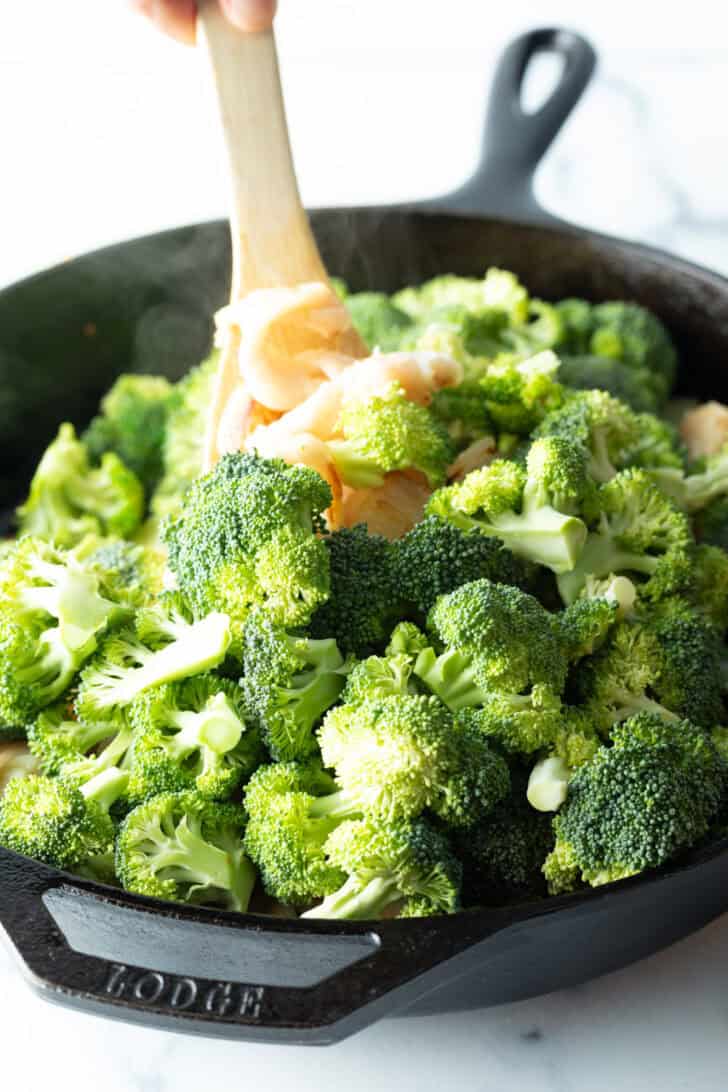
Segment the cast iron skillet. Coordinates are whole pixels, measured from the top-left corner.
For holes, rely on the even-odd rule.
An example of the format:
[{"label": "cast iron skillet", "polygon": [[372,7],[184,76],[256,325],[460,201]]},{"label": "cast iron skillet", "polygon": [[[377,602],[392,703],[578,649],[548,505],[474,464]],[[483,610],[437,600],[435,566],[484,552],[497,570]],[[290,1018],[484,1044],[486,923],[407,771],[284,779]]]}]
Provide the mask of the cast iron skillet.
[{"label": "cast iron skillet", "polygon": [[[634,961],[699,928],[728,907],[728,839],[695,851],[666,869],[595,891],[504,908],[470,911],[446,918],[367,923],[302,922],[190,908],[128,895],[0,850],[0,920],[35,987],[51,1000],[149,1025],[233,1038],[318,1044],[337,1041],[386,1014],[437,1012],[504,1002],[567,986]],[[570,228],[540,210],[532,194],[533,171],[590,79],[595,53],[582,38],[561,30],[537,30],[513,42],[498,65],[488,113],[482,163],[472,180],[448,198],[417,206],[316,211],[312,220],[328,267],[355,286],[391,290],[445,271],[476,275],[491,263],[516,271],[536,296],[635,299],[665,319],[682,351],[685,392],[728,398],[728,281],[705,270],[641,246]],[[0,457],[3,473],[1,504],[15,504],[40,453],[62,418],[84,424],[116,375],[129,369],[180,375],[205,355],[211,336],[210,316],[226,297],[230,253],[225,224],[208,222],[113,246],[37,275],[0,293]],[[521,84],[528,62],[539,51],[552,51],[564,59],[564,71],[552,96],[536,114],[526,116],[520,106]]]}]

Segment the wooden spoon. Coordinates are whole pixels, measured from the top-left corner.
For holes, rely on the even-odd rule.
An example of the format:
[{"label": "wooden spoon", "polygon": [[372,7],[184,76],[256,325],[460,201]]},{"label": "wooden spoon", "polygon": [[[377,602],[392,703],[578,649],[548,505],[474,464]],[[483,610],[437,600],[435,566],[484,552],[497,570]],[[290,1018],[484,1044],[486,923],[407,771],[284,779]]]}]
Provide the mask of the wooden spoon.
[{"label": "wooden spoon", "polygon": [[[198,7],[198,39],[207,56],[213,78],[229,163],[231,190],[232,279],[231,302],[235,303],[254,290],[294,286],[309,282],[328,282],[328,277],[300,198],[291,154],[273,30],[249,35],[234,29],[224,16],[216,0],[200,0]],[[240,384],[238,369],[239,334],[230,332],[223,347],[207,421],[203,471],[212,467],[219,457],[218,442],[219,425],[227,403]],[[361,342],[361,356],[368,352]]]}]

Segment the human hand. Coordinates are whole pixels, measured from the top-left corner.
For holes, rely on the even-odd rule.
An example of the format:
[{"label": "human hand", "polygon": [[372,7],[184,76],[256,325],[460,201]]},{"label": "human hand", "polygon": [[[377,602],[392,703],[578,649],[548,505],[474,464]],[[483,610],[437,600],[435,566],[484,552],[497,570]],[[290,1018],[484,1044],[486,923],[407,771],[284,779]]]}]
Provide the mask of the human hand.
[{"label": "human hand", "polygon": [[[129,0],[132,8],[148,17],[160,29],[179,40],[189,44],[195,43],[196,14],[197,5],[195,0]],[[233,25],[246,32],[258,32],[266,29],[271,25],[278,0],[218,0],[225,14]]]}]

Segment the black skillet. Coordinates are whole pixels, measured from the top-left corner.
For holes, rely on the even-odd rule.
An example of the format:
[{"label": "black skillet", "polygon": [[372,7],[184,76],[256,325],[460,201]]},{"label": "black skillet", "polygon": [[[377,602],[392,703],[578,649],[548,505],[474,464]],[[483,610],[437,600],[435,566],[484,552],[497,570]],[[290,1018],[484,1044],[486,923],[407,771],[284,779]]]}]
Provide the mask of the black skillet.
[{"label": "black skillet", "polygon": [[[728,908],[728,841],[724,838],[659,871],[603,889],[500,909],[476,910],[445,918],[366,923],[312,923],[195,909],[127,895],[0,850],[0,919],[32,984],[50,1000],[143,1024],[231,1038],[319,1044],[337,1041],[386,1014],[440,1012],[509,1001],[568,986],[632,962],[697,929]],[[487,119],[483,162],[470,182],[448,198],[418,206],[315,211],[312,219],[328,268],[357,288],[393,289],[445,271],[476,275],[492,264],[516,271],[538,297],[634,298],[666,320],[682,352],[684,393],[728,398],[728,280],[649,248],[568,227],[542,211],[532,197],[533,171],[586,86],[595,63],[594,52],[582,38],[561,30],[538,30],[514,41],[498,66]],[[182,228],[107,248],[30,278],[0,293],[0,461],[4,506],[17,502],[36,459],[62,418],[84,424],[117,373],[132,369],[178,376],[203,357],[211,338],[210,316],[226,299],[229,262],[228,230],[222,222]],[[536,114],[525,115],[520,104],[523,75],[531,58],[538,52],[557,53],[565,65],[555,92]]]}]

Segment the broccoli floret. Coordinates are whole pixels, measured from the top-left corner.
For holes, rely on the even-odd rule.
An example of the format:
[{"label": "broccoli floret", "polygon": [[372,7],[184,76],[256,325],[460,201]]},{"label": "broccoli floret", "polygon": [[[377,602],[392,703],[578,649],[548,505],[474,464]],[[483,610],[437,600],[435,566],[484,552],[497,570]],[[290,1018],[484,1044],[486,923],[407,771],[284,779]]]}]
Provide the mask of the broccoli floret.
[{"label": "broccoli floret", "polygon": [[245,835],[245,850],[258,869],[266,893],[284,903],[296,906],[308,903],[333,892],[343,883],[345,876],[341,870],[327,862],[323,849],[325,841],[342,820],[335,816],[313,816],[312,807],[317,797],[336,791],[336,784],[316,760],[305,764],[277,763],[262,767],[253,775],[246,789],[245,802],[249,817]]},{"label": "broccoli floret", "polygon": [[168,380],[160,376],[125,374],[118,378],[101,402],[101,414],[94,418],[83,435],[82,440],[94,461],[100,460],[106,452],[114,452],[138,477],[148,494],[155,488],[162,474],[162,455],[167,415],[173,389]]},{"label": "broccoli floret", "polygon": [[115,733],[114,726],[102,721],[84,723],[74,718],[72,703],[62,701],[42,711],[28,729],[28,745],[32,753],[39,759],[44,773],[51,776],[58,775],[65,764],[87,754]]},{"label": "broccoli floret", "polygon": [[579,879],[595,887],[663,864],[681,850],[690,847],[706,833],[725,799],[726,767],[709,735],[686,720],[671,722],[655,715],[639,714],[613,730],[613,745],[601,747],[593,758],[577,770],[570,781],[567,800],[554,820],[556,847],[543,866],[551,894],[578,887]]},{"label": "broccoli floret", "polygon": [[159,518],[176,515],[189,486],[202,473],[205,419],[217,370],[219,353],[215,350],[209,358],[192,370],[174,386],[167,409],[167,418],[162,452],[163,474],[151,500],[151,509],[154,515]]},{"label": "broccoli floret", "polygon": [[640,595],[650,599],[657,599],[677,592],[690,581],[692,536],[687,518],[652,482],[648,473],[641,469],[627,469],[599,488],[594,504],[598,516],[573,569],[557,575],[559,590],[565,604],[573,603],[590,578],[602,579],[611,575],[638,574],[647,578],[639,587]]},{"label": "broccoli floret", "polygon": [[87,450],[76,437],[73,425],[61,424],[57,437],[46,450],[36,469],[27,500],[16,510],[20,534],[34,535],[63,547],[70,547],[78,543],[88,533],[128,537],[140,523],[144,512],[144,491],[139,479],[113,452],[104,453],[98,468],[90,467]]},{"label": "broccoli floret", "polygon": [[615,476],[619,467],[623,465],[623,454],[626,448],[637,447],[641,437],[640,418],[627,406],[602,390],[579,391],[568,397],[562,407],[548,414],[536,431],[535,436],[562,438],[583,449],[587,455],[589,476],[598,482],[606,482]]},{"label": "broccoli floret", "polygon": [[[516,556],[551,569],[556,573],[568,572],[574,568],[587,536],[585,523],[569,511],[578,506],[590,486],[577,448],[564,439],[552,438],[535,442],[529,450],[525,471],[515,462],[501,460],[469,474],[463,481],[437,491],[428,502],[427,514],[442,518],[463,530],[474,529],[501,540]],[[560,503],[566,505],[566,511],[558,509]]]},{"label": "broccoli floret", "polygon": [[560,355],[559,381],[566,386],[579,390],[599,389],[627,404],[637,413],[644,412],[657,413],[661,407],[661,401],[651,387],[645,383],[641,369],[634,369],[618,360],[586,354],[580,355]]},{"label": "broccoli floret", "polygon": [[0,563],[0,715],[9,726],[21,727],[31,722],[43,708],[58,699],[70,685],[76,673],[95,650],[98,638],[118,609],[100,594],[98,578],[73,557],[35,538],[28,537],[19,541]]},{"label": "broccoli floret", "polygon": [[693,520],[697,539],[704,543],[728,551],[728,496],[718,496],[694,514]]},{"label": "broccoli floret", "polygon": [[241,806],[208,800],[193,792],[161,794],[131,811],[122,824],[116,844],[116,871],[124,889],[143,895],[199,905],[213,905],[241,912],[247,909],[256,878],[255,871],[245,854],[243,844],[246,816]]},{"label": "broccoli floret", "polygon": [[355,704],[338,706],[328,713],[318,734],[324,764],[334,770],[340,792],[315,802],[313,813],[343,815],[359,812],[388,819],[413,818],[428,806],[448,824],[461,827],[471,825],[484,815],[508,792],[509,776],[506,762],[490,748],[482,734],[469,726],[455,724],[446,708],[433,697],[402,695],[390,697],[377,697]]},{"label": "broccoli floret", "polygon": [[728,442],[716,453],[708,456],[696,463],[684,480],[683,485],[684,504],[689,511],[696,512],[728,493]]},{"label": "broccoli floret", "polygon": [[98,575],[103,594],[113,602],[134,609],[150,606],[163,590],[165,563],[164,553],[153,547],[119,539],[103,541],[86,559],[87,566]]},{"label": "broccoli floret", "polygon": [[389,542],[381,535],[369,534],[364,523],[350,528],[344,528],[324,537],[323,541],[329,555],[330,573],[330,596],[313,614],[310,624],[310,634],[317,638],[334,638],[343,653],[364,654],[383,645],[397,612],[399,593],[392,565],[392,549]]},{"label": "broccoli floret", "polygon": [[450,274],[438,276],[419,286],[405,288],[393,296],[394,304],[417,321],[425,320],[435,312],[456,307],[468,313],[489,316],[498,327],[505,323],[524,324],[528,320],[529,304],[528,292],[513,273],[495,268],[490,268],[483,278],[460,277]]},{"label": "broccoli floret", "polygon": [[658,713],[667,719],[682,716],[708,728],[721,721],[722,713],[720,670],[720,639],[712,626],[693,612],[686,604],[674,601],[648,619],[618,625],[605,646],[594,656],[581,662],[574,679],[576,693],[593,708],[604,729],[641,711]]},{"label": "broccoli floret", "polygon": [[691,584],[686,596],[693,608],[715,626],[722,635],[728,630],[728,553],[716,546],[701,544],[693,552],[693,575]]},{"label": "broccoli floret", "polygon": [[463,530],[436,516],[428,516],[392,545],[394,586],[401,601],[410,605],[423,620],[439,596],[450,592],[461,585],[483,577],[496,582],[528,587],[532,579],[531,568],[496,539],[487,537],[474,528]]},{"label": "broccoli floret", "polygon": [[541,870],[544,860],[552,849],[554,841],[550,817],[532,808],[526,799],[526,782],[522,771],[513,770],[510,795],[499,803],[491,814],[479,824],[455,836],[454,846],[463,866],[463,901],[466,906],[481,905],[497,905],[539,897],[546,894],[546,884]]},{"label": "broccoli floret", "polygon": [[343,870],[347,877],[343,884],[320,904],[302,915],[305,919],[375,919],[391,904],[403,902],[406,916],[453,913],[459,909],[462,869],[445,837],[423,818],[393,822],[368,820],[350,821],[340,824],[327,839],[325,850],[330,866]]},{"label": "broccoli floret", "polygon": [[178,517],[167,521],[162,535],[169,549],[169,563],[180,588],[197,612],[226,611],[239,629],[253,608],[262,607],[278,622],[289,625],[305,624],[329,593],[329,554],[316,532],[323,530],[322,514],[332,501],[331,492],[325,480],[307,466],[289,466],[281,460],[267,460],[251,454],[224,455],[212,472],[196,480],[190,488]]},{"label": "broccoli floret", "polygon": [[207,674],[153,688],[136,699],[130,710],[130,719],[136,731],[132,754],[128,794],[132,803],[141,803],[160,793],[195,789],[204,797],[223,800],[230,797],[242,781],[246,780],[262,760],[262,747],[259,732],[247,730],[242,711],[242,694],[237,683]]},{"label": "broccoli floret", "polygon": [[412,323],[411,317],[395,305],[385,294],[377,292],[361,292],[346,296],[346,307],[350,314],[353,325],[370,349],[378,348],[384,352],[396,350],[399,346],[403,333]]},{"label": "broccoli floret", "polygon": [[77,716],[83,720],[117,721],[138,695],[155,686],[202,673],[219,665],[226,655],[231,640],[230,619],[226,614],[213,612],[194,622],[177,594],[162,596],[157,607],[144,609],[136,615],[136,630],[126,629],[106,639],[96,655],[83,670],[75,706]]},{"label": "broccoli floret", "polygon": [[375,488],[381,486],[387,473],[400,470],[415,469],[423,473],[432,487],[442,484],[454,452],[448,433],[428,409],[409,400],[400,386],[395,383],[384,394],[371,397],[367,401],[350,400],[344,404],[337,427],[344,439],[330,441],[328,447],[342,481],[353,488]]},{"label": "broccoli floret", "polygon": [[412,656],[404,653],[388,653],[383,656],[372,656],[356,663],[348,677],[341,697],[345,705],[358,704],[371,698],[389,697],[417,693],[412,677],[414,662]]},{"label": "broccoli floret", "polygon": [[61,868],[73,870],[97,855],[107,853],[113,845],[115,830],[108,811],[125,790],[128,774],[112,768],[103,772],[97,777],[80,785],[72,779],[37,776],[15,779],[8,785],[0,802],[0,843],[13,851]]},{"label": "broccoli floret", "polygon": [[432,414],[446,429],[455,448],[459,451],[493,431],[492,422],[486,406],[486,395],[479,381],[467,380],[455,387],[443,389],[434,393],[429,407]]},{"label": "broccoli floret", "polygon": [[496,691],[484,693],[478,708],[463,707],[457,714],[458,723],[467,724],[510,754],[531,755],[541,750],[553,748],[561,733],[565,732],[565,713],[559,696],[549,684],[536,684],[527,695]]},{"label": "broccoli floret", "polygon": [[295,761],[307,758],[316,750],[314,731],[322,716],[337,700],[344,686],[348,669],[335,641],[331,638],[319,640],[288,632],[262,615],[254,615],[249,618],[245,632],[244,675],[241,681],[247,711],[261,727],[264,739],[272,756],[279,761]]},{"label": "broccoli floret", "polygon": [[[563,688],[567,665],[559,635],[552,616],[535,598],[515,587],[496,584],[484,578],[464,585],[438,600],[428,616],[428,627],[447,650],[457,650],[470,658],[474,682],[484,690],[497,690],[520,694],[533,685],[545,684],[558,693]],[[416,673],[427,682],[418,662]]]},{"label": "broccoli floret", "polygon": [[507,356],[490,365],[480,384],[485,400],[485,407],[488,416],[498,431],[520,435],[529,435],[549,412],[559,407],[563,401],[563,389],[556,378],[559,367],[559,359],[551,350],[545,350],[524,360]]},{"label": "broccoli floret", "polygon": [[567,658],[571,663],[593,654],[606,638],[611,628],[618,619],[620,604],[612,594],[598,597],[587,597],[579,599],[555,616],[555,623]]}]

